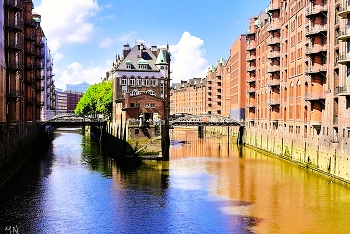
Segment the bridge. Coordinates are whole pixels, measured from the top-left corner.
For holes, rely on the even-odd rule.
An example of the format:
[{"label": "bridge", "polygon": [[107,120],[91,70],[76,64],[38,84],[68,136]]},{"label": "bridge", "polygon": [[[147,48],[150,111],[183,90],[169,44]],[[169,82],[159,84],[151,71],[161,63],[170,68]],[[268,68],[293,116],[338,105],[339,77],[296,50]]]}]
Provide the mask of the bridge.
[{"label": "bridge", "polygon": [[181,117],[175,118],[177,119],[170,120],[170,124],[174,126],[204,126],[244,126],[244,123],[233,119],[217,115],[208,114],[192,115],[188,114]]},{"label": "bridge", "polygon": [[82,116],[76,115],[73,113],[61,113],[59,114],[54,116],[41,122],[43,124],[50,124],[56,126],[82,126],[92,124],[96,124],[98,125],[107,123],[105,119],[104,119],[88,116]]}]

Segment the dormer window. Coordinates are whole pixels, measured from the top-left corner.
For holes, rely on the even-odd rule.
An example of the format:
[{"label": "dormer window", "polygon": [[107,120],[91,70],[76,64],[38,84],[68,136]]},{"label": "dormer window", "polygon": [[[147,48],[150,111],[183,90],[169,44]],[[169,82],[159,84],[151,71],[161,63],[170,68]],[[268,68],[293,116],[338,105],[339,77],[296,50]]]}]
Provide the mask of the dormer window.
[{"label": "dormer window", "polygon": [[126,60],[128,61],[125,61],[126,67],[126,69],[132,69],[132,64],[130,60]]},{"label": "dormer window", "polygon": [[147,70],[148,68],[148,62],[142,58],[137,61],[138,67],[139,69],[143,70]]}]

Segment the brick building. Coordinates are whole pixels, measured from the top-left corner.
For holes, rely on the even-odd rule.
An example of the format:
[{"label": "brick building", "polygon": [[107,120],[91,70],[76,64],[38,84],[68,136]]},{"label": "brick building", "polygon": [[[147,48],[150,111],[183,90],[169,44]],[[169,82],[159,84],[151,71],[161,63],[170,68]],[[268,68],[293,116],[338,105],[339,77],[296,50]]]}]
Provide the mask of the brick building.
[{"label": "brick building", "polygon": [[200,78],[194,78],[187,81],[183,81],[177,84],[173,84],[171,88],[171,94],[170,101],[171,105],[170,114],[172,115],[180,113],[197,114],[202,114],[206,112],[206,79]]},{"label": "brick building", "polygon": [[19,124],[25,122],[38,122],[43,117],[42,115],[45,111],[54,109],[54,100],[55,98],[53,90],[54,86],[52,68],[52,60],[45,36],[41,26],[41,16],[37,14],[33,13],[34,6],[31,0],[20,0],[16,1],[10,0],[3,1],[1,18],[3,27],[2,35],[3,41],[1,46],[3,54],[2,65],[2,75],[0,78],[0,86],[2,91],[0,97],[0,123],[6,123]]},{"label": "brick building", "polygon": [[247,108],[246,113],[247,143],[289,157],[293,160],[308,164],[318,169],[346,179],[350,179],[350,165],[348,160],[350,147],[347,143],[350,136],[350,122],[348,117],[350,98],[348,71],[349,57],[347,53],[349,33],[347,21],[349,16],[350,10],[348,1],[328,0],[288,0],[283,1],[271,0],[268,8],[256,16],[251,18],[249,28],[247,32],[247,55],[255,55],[255,59],[247,61]]},{"label": "brick building", "polygon": [[196,114],[201,114],[205,113],[225,116],[240,121],[244,121],[245,117],[245,113],[246,95],[245,91],[246,87],[246,57],[249,61],[253,56],[246,56],[246,39],[245,35],[241,35],[232,45],[230,51],[230,55],[227,60],[220,58],[215,65],[208,68],[206,78],[195,78],[172,85],[171,94],[171,114],[183,113]]}]

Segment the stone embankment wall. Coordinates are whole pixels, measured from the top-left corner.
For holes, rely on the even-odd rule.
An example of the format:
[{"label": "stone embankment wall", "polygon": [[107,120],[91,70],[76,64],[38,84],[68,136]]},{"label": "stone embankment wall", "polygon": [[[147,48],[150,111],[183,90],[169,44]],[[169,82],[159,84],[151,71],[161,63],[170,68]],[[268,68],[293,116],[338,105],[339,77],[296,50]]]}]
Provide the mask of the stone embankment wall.
[{"label": "stone embankment wall", "polygon": [[19,123],[17,124],[8,126],[7,124],[0,126],[1,130],[0,141],[0,186],[2,186],[21,166],[29,158],[36,152],[40,149],[45,149],[46,143],[52,139],[53,134],[52,129],[48,128],[40,127],[39,125],[31,123]]},{"label": "stone embankment wall", "polygon": [[325,146],[320,144],[318,138],[315,136],[310,136],[307,138],[299,135],[294,137],[288,136],[288,135],[278,131],[266,131],[262,129],[247,129],[244,138],[244,142],[246,146],[261,151],[265,152],[297,164],[308,169],[316,171],[325,175],[336,179],[347,184],[350,184],[350,160],[349,162],[350,155],[342,152],[336,148],[336,145]]}]

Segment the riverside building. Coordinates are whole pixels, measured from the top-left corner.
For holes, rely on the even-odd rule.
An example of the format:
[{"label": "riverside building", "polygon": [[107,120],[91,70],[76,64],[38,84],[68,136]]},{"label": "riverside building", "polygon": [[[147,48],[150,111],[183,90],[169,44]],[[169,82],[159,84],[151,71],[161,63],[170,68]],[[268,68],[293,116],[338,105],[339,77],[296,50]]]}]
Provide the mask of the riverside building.
[{"label": "riverside building", "polygon": [[[167,48],[160,48],[156,46],[147,47],[144,41],[137,41],[135,45],[131,48],[128,43],[124,47],[122,55],[117,55],[110,71],[107,72],[109,79],[113,79],[113,115],[112,120],[114,129],[118,132],[117,137],[128,139],[125,135],[125,124],[130,123],[136,123],[140,127],[144,127],[146,122],[148,127],[154,123],[159,123],[160,119],[164,120],[165,116],[169,116],[169,97],[168,92],[170,88],[169,77],[170,55]],[[139,132],[139,129],[134,129],[135,132]]]},{"label": "riverside building", "polygon": [[304,163],[313,168],[347,180],[350,180],[350,166],[349,162],[350,152],[350,122],[348,115],[350,104],[349,74],[350,60],[348,54],[350,31],[347,21],[350,16],[349,1],[331,0],[286,0],[282,1],[272,0],[268,8],[256,16],[251,18],[249,28],[247,32],[247,55],[256,54],[255,59],[247,61],[247,92],[246,127],[247,131],[246,143],[286,157],[293,161]]},{"label": "riverside building", "polygon": [[32,0],[0,0],[0,7],[1,32],[0,37],[0,142],[2,147],[0,149],[0,186],[22,165],[24,161],[32,155],[39,140],[42,140],[39,129],[39,125],[42,115],[42,111],[53,108],[52,104],[54,103],[53,84],[52,61],[43,31],[40,25],[40,15],[33,13],[34,6]]},{"label": "riverside building", "polygon": [[[245,57],[239,56],[241,47],[232,45],[229,60],[220,59],[215,67],[209,67],[206,79],[206,113],[217,114],[234,118],[244,119],[246,130],[245,143],[281,156],[287,159],[341,179],[350,180],[350,121],[349,117],[350,101],[350,58],[349,54],[350,28],[348,21],[350,17],[350,0],[271,0],[267,9],[263,10],[257,15],[249,19],[249,27],[246,33],[245,51],[241,52]],[[240,114],[240,107],[234,106],[235,100],[235,94],[244,99],[245,107],[245,115]],[[245,72],[234,71],[237,67],[233,61],[239,62],[241,69],[245,63]],[[237,84],[234,77],[239,78],[244,81]],[[231,105],[225,101],[230,100]],[[231,79],[231,85],[227,84]],[[176,96],[178,92],[172,92]],[[184,102],[183,106],[189,105]]]}]

